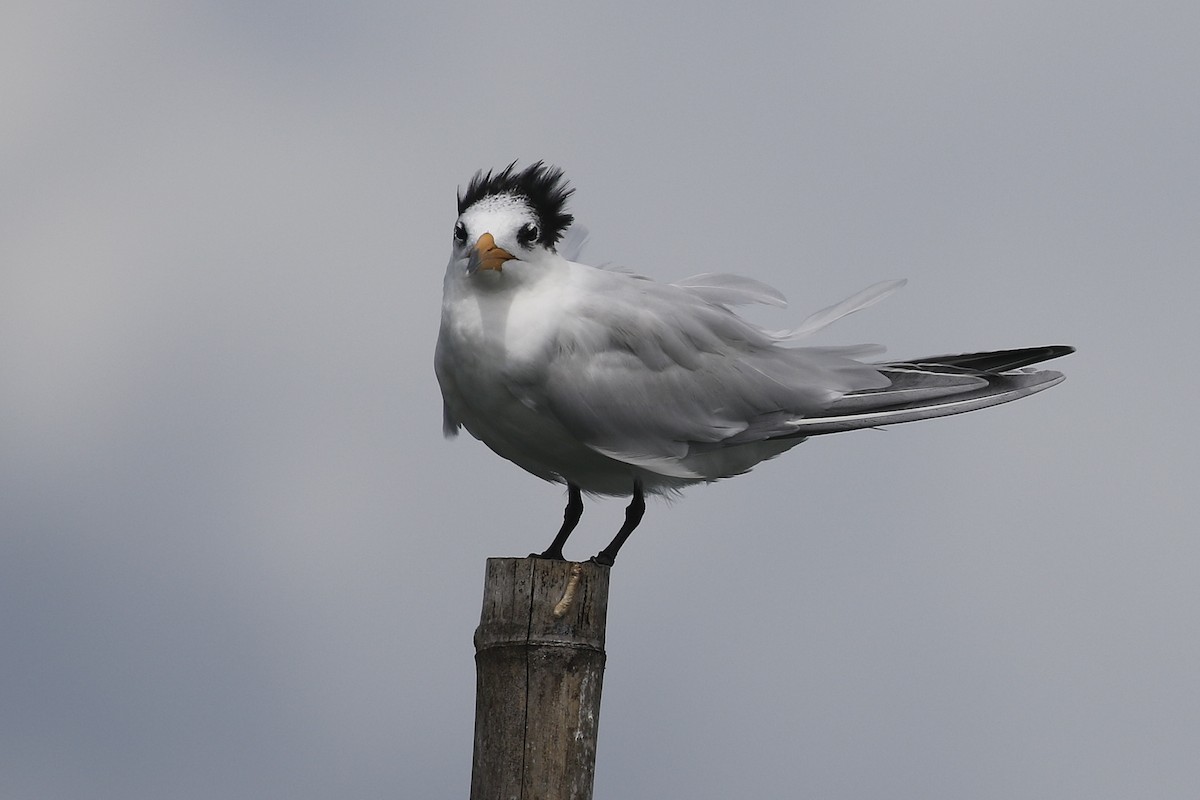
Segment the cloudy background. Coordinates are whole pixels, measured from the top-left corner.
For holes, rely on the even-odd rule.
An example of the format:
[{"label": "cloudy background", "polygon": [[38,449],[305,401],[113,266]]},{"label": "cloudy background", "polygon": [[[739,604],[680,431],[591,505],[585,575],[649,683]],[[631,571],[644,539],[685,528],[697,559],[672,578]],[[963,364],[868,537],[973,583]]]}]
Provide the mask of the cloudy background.
[{"label": "cloudy background", "polygon": [[[1078,345],[1063,386],[1020,403],[947,420],[815,440],[739,480],[693,489],[677,504],[654,503],[613,574],[597,798],[1195,798],[1200,784],[1200,536],[1196,535],[1195,306],[1200,241],[1200,14],[1193,3],[696,4],[672,13],[638,3],[536,4],[14,2],[0,17],[0,798],[463,798],[469,784],[474,695],[473,647],[485,558],[543,548],[558,525],[564,496],[465,439],[445,443],[431,362],[457,189],[478,168],[543,158],[564,167],[577,190],[572,210],[593,231],[589,254],[665,280],[711,270],[745,272],[780,287],[793,307],[753,315],[779,327],[882,278],[909,277],[905,291],[821,335],[820,344],[883,341],[895,356],[1060,342]],[[621,501],[592,502],[567,555],[583,559],[604,545],[622,517]]]}]

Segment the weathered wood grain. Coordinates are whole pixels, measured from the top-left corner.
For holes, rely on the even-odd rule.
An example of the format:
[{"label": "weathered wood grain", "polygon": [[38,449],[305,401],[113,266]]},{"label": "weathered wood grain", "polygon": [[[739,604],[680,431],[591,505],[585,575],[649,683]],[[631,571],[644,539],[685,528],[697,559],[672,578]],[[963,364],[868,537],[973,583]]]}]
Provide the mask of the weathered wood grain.
[{"label": "weathered wood grain", "polygon": [[477,673],[477,699],[471,800],[591,800],[603,672],[605,659],[604,642],[609,579],[608,567],[531,558],[493,558],[488,560],[480,625],[475,634]]}]

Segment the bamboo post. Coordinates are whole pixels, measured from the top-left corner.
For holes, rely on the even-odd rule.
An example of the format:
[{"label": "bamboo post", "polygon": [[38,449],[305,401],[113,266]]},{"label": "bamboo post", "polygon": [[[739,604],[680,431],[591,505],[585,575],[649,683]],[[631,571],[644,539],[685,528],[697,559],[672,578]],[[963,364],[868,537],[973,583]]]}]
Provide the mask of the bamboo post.
[{"label": "bamboo post", "polygon": [[477,695],[471,800],[591,800],[603,671],[609,568],[591,563],[575,563],[533,558],[490,558],[487,565],[481,621],[476,633]]}]

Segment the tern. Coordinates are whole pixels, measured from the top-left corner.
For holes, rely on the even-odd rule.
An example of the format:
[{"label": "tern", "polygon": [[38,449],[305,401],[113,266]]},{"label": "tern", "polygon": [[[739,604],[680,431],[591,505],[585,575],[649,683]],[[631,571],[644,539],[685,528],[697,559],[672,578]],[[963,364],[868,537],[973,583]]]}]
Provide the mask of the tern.
[{"label": "tern", "polygon": [[875,346],[801,347],[795,342],[843,316],[875,304],[905,283],[886,280],[811,315],[793,330],[769,331],[738,316],[731,307],[752,303],[785,306],[784,295],[760,281],[723,273],[707,273],[671,283],[569,260],[583,236],[565,207],[572,192],[559,169],[539,161],[519,170],[514,162],[497,171],[478,172],[459,193],[434,366],[444,402],[444,434],[453,438],[463,427],[497,454],[541,479],[567,485],[568,499],[561,527],[548,548],[532,556],[558,560],[583,511],[582,494],[631,497],[622,527],[592,561],[609,566],[644,514],[646,494],[673,494],[684,487],[739,475],[814,436],[957,414],[1019,399],[1060,383],[1063,374],[1030,366],[1074,351],[1071,346],[1055,345],[879,362],[863,361],[881,352]]}]

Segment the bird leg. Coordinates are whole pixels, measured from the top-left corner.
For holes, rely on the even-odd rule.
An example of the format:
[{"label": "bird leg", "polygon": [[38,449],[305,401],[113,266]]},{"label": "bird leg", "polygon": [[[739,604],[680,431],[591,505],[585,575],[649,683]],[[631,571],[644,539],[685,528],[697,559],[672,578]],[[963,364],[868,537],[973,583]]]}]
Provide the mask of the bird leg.
[{"label": "bird leg", "polygon": [[568,483],[568,502],[564,511],[564,522],[552,543],[545,551],[539,554],[535,553],[530,554],[530,557],[564,561],[563,546],[579,522],[583,511],[581,492],[578,486]]},{"label": "bird leg", "polygon": [[626,510],[625,522],[609,545],[592,558],[593,562],[607,566],[612,566],[619,550],[629,536],[641,521],[645,510],[645,504],[641,481],[635,479],[633,496],[629,505]]}]

